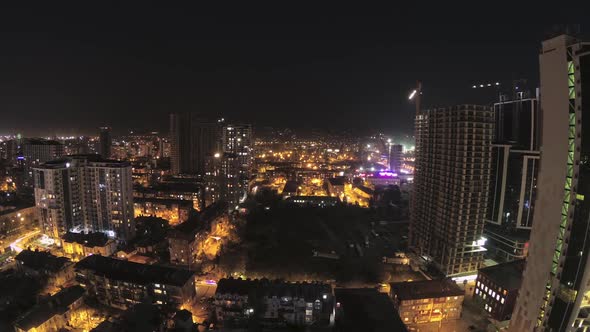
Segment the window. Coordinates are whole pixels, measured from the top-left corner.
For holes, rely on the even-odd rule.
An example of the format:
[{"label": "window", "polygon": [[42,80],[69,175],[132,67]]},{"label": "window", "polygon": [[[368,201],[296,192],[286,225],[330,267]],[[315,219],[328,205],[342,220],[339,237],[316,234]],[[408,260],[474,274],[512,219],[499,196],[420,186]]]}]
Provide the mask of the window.
[{"label": "window", "polygon": [[503,304],[504,304],[505,300],[504,298],[501,298],[500,302]]}]

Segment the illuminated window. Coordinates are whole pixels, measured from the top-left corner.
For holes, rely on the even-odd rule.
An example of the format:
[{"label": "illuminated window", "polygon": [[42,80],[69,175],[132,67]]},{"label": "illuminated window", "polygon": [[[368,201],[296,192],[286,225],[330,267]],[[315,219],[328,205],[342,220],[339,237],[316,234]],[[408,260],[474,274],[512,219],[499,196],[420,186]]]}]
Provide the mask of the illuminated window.
[{"label": "illuminated window", "polygon": [[454,300],[457,300],[458,298],[458,296],[456,296],[455,295]]},{"label": "illuminated window", "polygon": [[479,289],[476,289],[475,292],[475,294],[479,295]]},{"label": "illuminated window", "polygon": [[498,293],[496,296],[496,300],[500,300],[500,296]]},{"label": "illuminated window", "polygon": [[501,298],[500,302],[503,304],[505,301],[505,299],[503,298]]}]

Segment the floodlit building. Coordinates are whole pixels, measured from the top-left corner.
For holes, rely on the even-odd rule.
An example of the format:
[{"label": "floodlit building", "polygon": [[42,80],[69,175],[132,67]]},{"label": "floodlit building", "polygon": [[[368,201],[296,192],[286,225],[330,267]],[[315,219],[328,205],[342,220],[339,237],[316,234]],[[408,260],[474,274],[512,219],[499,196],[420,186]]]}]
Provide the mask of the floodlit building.
[{"label": "floodlit building", "polygon": [[35,189],[35,199],[40,215],[40,221],[42,232],[57,241],[69,231],[103,232],[121,241],[127,241],[133,238],[135,234],[131,166],[125,162],[104,159],[97,155],[77,155],[48,162],[34,169]]},{"label": "floodlit building", "polygon": [[149,198],[134,198],[134,213],[135,217],[146,216],[158,217],[169,221],[170,225],[175,225],[187,221],[193,209],[193,202],[188,200],[169,199]]},{"label": "floodlit building", "polygon": [[590,43],[582,42],[570,36],[562,35],[543,41],[540,56],[540,75],[541,103],[543,110],[541,136],[541,163],[538,181],[538,189],[529,249],[522,285],[510,323],[510,331],[586,331],[590,325],[590,276],[588,228],[590,224],[590,199],[586,200],[585,195],[590,196],[590,119],[587,115],[590,110],[590,102],[586,99],[590,94]]},{"label": "floodlit building", "polygon": [[31,229],[38,224],[38,212],[36,206],[31,206],[24,208],[20,208],[13,207],[5,209],[0,209],[0,235],[8,236],[18,234],[28,229]]},{"label": "floodlit building", "polygon": [[169,245],[170,263],[176,265],[183,266],[189,269],[194,269],[197,265],[197,249],[200,242],[205,241],[212,224],[219,222],[223,218],[229,218],[227,211],[228,209],[227,204],[220,202],[208,207],[198,216],[178,225],[167,233],[166,237]]},{"label": "floodlit building", "polygon": [[408,326],[424,323],[435,322],[460,319],[464,297],[464,292],[452,279],[441,279],[439,280],[429,280],[409,282],[390,283],[391,288],[390,295],[399,314],[403,322]]},{"label": "floodlit building", "polygon": [[60,288],[70,283],[74,280],[74,273],[73,264],[70,259],[63,257],[58,257],[53,255],[49,252],[43,251],[34,251],[26,249],[22,251],[15,257],[17,270],[24,273],[39,276],[46,278],[48,287]]},{"label": "floodlit building", "polygon": [[93,233],[78,233],[68,232],[61,238],[62,249],[65,255],[77,261],[87,256],[94,255],[110,256],[117,252],[117,245],[115,241],[111,239],[104,233],[97,232]]},{"label": "floodlit building", "polygon": [[195,295],[195,276],[193,271],[169,267],[141,264],[97,255],[93,255],[85,258],[75,265],[76,273],[76,279],[86,290],[89,296],[95,299],[101,304],[121,309],[127,309],[136,304],[147,301],[159,305],[167,305],[178,308],[191,302]]},{"label": "floodlit building", "polygon": [[331,197],[336,197],[342,200],[344,198],[345,192],[346,178],[344,177],[337,177],[333,178],[328,178],[327,180],[327,184],[328,192]]},{"label": "floodlit building", "polygon": [[411,201],[410,248],[420,255],[433,262],[441,272],[447,276],[455,276],[476,273],[483,259],[485,241],[483,234],[489,191],[491,154],[492,150],[493,112],[489,107],[473,105],[462,105],[453,107],[421,111],[416,116],[416,164],[413,195]]},{"label": "floodlit building", "polygon": [[30,310],[16,320],[14,325],[16,332],[49,332],[58,331],[67,326],[75,311],[82,306],[83,302],[84,289],[77,285],[65,288],[46,300],[36,305]]},{"label": "floodlit building", "polygon": [[490,317],[498,321],[505,321],[510,319],[511,317],[522,280],[522,273],[526,262],[522,259],[490,266],[480,269],[478,273],[474,295],[479,301],[484,310],[489,313]]}]

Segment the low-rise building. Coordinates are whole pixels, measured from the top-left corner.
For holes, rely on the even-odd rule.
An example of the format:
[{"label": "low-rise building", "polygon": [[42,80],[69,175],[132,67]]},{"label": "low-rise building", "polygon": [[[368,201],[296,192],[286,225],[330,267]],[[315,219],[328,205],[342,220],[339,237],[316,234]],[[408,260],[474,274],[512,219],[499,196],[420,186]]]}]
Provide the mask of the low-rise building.
[{"label": "low-rise building", "polygon": [[164,183],[160,183],[154,186],[148,187],[134,187],[134,199],[143,198],[172,199],[189,201],[193,203],[193,209],[200,211],[203,207],[203,186],[195,182],[190,182],[188,178],[186,181],[169,181]]},{"label": "low-rise building", "polygon": [[483,268],[478,271],[474,293],[474,297],[479,300],[484,310],[489,313],[490,317],[498,321],[510,320],[522,281],[522,275],[525,264],[525,259],[513,261]]},{"label": "low-rise building", "polygon": [[79,308],[83,303],[83,299],[84,289],[80,286],[76,285],[63,289],[45,301],[35,306],[29,311],[22,316],[18,318],[14,325],[16,332],[50,332],[57,331],[65,327],[68,323],[71,317],[72,312]]},{"label": "low-rise building", "polygon": [[255,321],[263,327],[300,326],[314,325],[319,326],[329,326],[333,320],[334,300],[332,288],[329,284],[317,283],[291,283],[280,281],[271,281],[266,279],[256,280],[230,279],[221,279],[218,283],[214,299],[215,313],[218,322],[225,325],[230,324],[234,326],[247,326],[250,322]]},{"label": "low-rise building", "polygon": [[134,217],[148,216],[161,218],[167,220],[172,226],[186,221],[189,217],[193,208],[193,202],[189,200],[153,198],[134,198]]},{"label": "low-rise building", "polygon": [[322,207],[335,206],[339,204],[340,202],[339,198],[335,197],[323,196],[290,196],[285,201],[292,204],[301,206]]},{"label": "low-rise building", "polygon": [[90,255],[94,255],[111,256],[116,252],[117,246],[116,242],[108,237],[106,234],[100,232],[86,233],[79,233],[67,232],[62,238],[62,248],[65,255],[76,261]]},{"label": "low-rise building", "polygon": [[211,225],[215,223],[221,218],[226,218],[228,209],[227,203],[217,202],[208,207],[198,216],[178,225],[168,233],[167,238],[169,244],[170,262],[175,265],[185,266],[190,269],[195,268],[197,263],[197,249],[199,242],[205,239],[208,232],[211,229]]},{"label": "low-rise building", "polygon": [[16,235],[28,229],[32,229],[33,227],[38,225],[38,215],[36,206],[25,207],[26,208],[11,207],[0,209],[0,235],[7,236]]},{"label": "low-rise building", "polygon": [[28,274],[41,276],[47,278],[47,286],[59,288],[69,284],[74,281],[74,273],[73,264],[70,259],[63,257],[57,257],[46,251],[40,251],[24,250],[16,256],[16,266],[18,271]]},{"label": "low-rise building", "polygon": [[408,330],[400,318],[391,300],[387,294],[381,293],[373,288],[347,289],[340,288],[335,289],[336,309],[336,313],[335,330],[345,332],[371,331],[376,332],[407,332]]},{"label": "low-rise building", "polygon": [[141,264],[97,255],[93,255],[85,258],[76,264],[76,279],[87,291],[88,295],[105,305],[122,309],[126,309],[140,302],[148,302],[160,305],[166,305],[178,308],[191,302],[195,295],[195,276],[193,271],[175,268]]},{"label": "low-rise building", "polygon": [[328,178],[327,180],[327,184],[328,192],[331,197],[336,197],[342,200],[344,197],[345,192],[346,178],[342,176],[337,177],[333,178]]},{"label": "low-rise building", "polygon": [[439,280],[429,280],[409,282],[390,283],[391,288],[390,295],[398,312],[404,323],[408,326],[421,323],[436,322],[458,319],[461,317],[462,305],[464,298],[464,291],[451,279],[441,279]]}]

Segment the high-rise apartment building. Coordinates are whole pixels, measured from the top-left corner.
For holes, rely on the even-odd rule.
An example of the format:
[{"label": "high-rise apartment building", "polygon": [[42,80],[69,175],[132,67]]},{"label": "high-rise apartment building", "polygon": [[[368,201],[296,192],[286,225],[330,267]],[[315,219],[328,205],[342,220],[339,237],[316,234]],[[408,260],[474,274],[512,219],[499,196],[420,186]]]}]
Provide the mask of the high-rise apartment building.
[{"label": "high-rise apartment building", "polygon": [[242,124],[240,125],[227,125],[222,128],[222,144],[223,154],[221,155],[220,170],[220,192],[222,199],[228,202],[230,208],[233,208],[247,195],[250,178],[252,162],[252,125]]},{"label": "high-rise apartment building", "polygon": [[567,35],[562,35],[543,42],[540,57],[540,103],[543,108],[541,138],[541,162],[538,180],[538,190],[529,250],[522,284],[510,325],[510,331],[586,331],[590,325],[590,266],[589,262],[590,236],[590,135],[590,103],[585,98],[590,95],[590,43],[581,42]]},{"label": "high-rise apartment building", "polygon": [[38,138],[22,138],[6,141],[6,155],[8,163],[16,167],[20,171],[17,177],[17,187],[26,187],[30,189],[33,185],[32,178],[32,172],[33,168],[45,162],[62,157],[64,154],[64,145],[57,141]]},{"label": "high-rise apartment building", "polygon": [[204,175],[206,159],[219,151],[220,135],[220,120],[213,121],[208,120],[197,114],[193,113],[172,113],[170,117],[171,153],[171,166],[173,174],[191,174]]},{"label": "high-rise apartment building", "polygon": [[34,169],[35,191],[36,206],[40,209],[41,232],[57,240],[68,231],[76,231],[103,232],[122,241],[128,240],[134,237],[135,231],[131,167],[128,163],[104,159],[96,155],[78,155],[44,163]]},{"label": "high-rise apartment building", "polygon": [[414,177],[414,190],[412,199],[410,233],[410,245],[413,250],[430,261],[448,277],[476,272],[483,259],[484,245],[483,233],[489,189],[492,133],[493,129],[493,110],[488,107],[472,105],[462,105],[454,107],[434,109],[418,112],[416,116],[416,165]]},{"label": "high-rise apartment building", "polygon": [[524,258],[528,249],[528,243],[530,232],[533,222],[540,154],[539,147],[539,128],[540,118],[537,95],[531,97],[523,86],[515,85],[513,97],[509,98],[505,95],[501,95],[501,100],[494,104],[495,121],[494,140],[492,147],[492,168],[489,203],[486,219],[487,223],[484,232],[487,239],[486,247],[496,260],[507,261]]},{"label": "high-rise apartment building", "polygon": [[403,145],[399,144],[390,144],[389,147],[389,169],[398,172],[400,171],[402,166],[403,160]]},{"label": "high-rise apartment building", "polygon": [[112,142],[112,138],[111,129],[112,128],[104,126],[106,127],[100,127],[99,142],[99,153],[102,157],[106,159],[111,158]]}]

